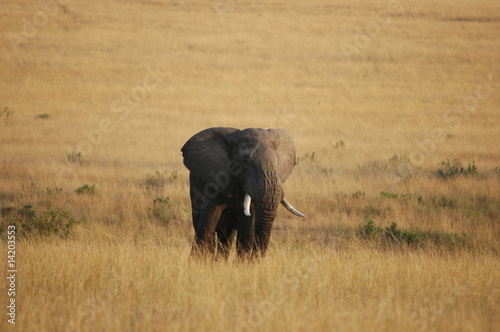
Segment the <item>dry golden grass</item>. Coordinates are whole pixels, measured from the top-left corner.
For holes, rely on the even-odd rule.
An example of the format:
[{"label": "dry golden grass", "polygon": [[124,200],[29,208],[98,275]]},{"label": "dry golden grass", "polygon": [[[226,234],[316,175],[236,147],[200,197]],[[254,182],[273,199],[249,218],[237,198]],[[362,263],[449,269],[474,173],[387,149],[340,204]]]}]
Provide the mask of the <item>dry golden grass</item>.
[{"label": "dry golden grass", "polygon": [[[18,324],[28,331],[64,331],[68,330],[89,331],[178,331],[201,330],[213,331],[264,330],[320,331],[331,330],[358,331],[401,330],[409,331],[432,330],[492,330],[498,322],[498,257],[488,254],[478,256],[470,253],[460,253],[456,255],[442,255],[430,252],[380,252],[355,246],[341,251],[318,246],[291,248],[284,245],[274,249],[266,259],[255,264],[199,263],[188,262],[189,247],[185,241],[174,237],[154,241],[154,236],[135,242],[126,240],[113,244],[92,240],[91,235],[85,241],[51,243],[49,255],[37,245],[23,245],[19,248],[24,258],[19,263],[23,268],[19,286],[24,295],[20,298],[23,304]],[[31,260],[46,264],[33,264]]]},{"label": "dry golden grass", "polygon": [[[91,0],[51,6],[45,17],[40,6],[50,2],[8,1],[1,8],[0,123],[0,208],[30,205],[38,212],[61,208],[82,221],[71,238],[18,239],[17,331],[322,331],[329,330],[362,331],[493,331],[500,322],[500,190],[499,108],[500,102],[500,4],[496,1],[387,1],[310,1],[194,1],[184,2]],[[193,133],[211,126],[286,128],[295,138],[299,162],[285,186],[288,199],[308,216],[302,221],[280,210],[267,258],[254,263],[193,263],[187,259],[193,234],[190,218],[187,175],[179,149]],[[394,221],[401,230],[465,237],[466,248],[427,241],[418,246],[389,245],[359,236],[366,219],[385,229]],[[444,180],[435,175],[441,161],[449,160],[478,166],[478,176],[460,176]],[[170,204],[159,218],[152,216],[153,199],[169,197]],[[388,9],[391,3],[400,4],[378,27],[373,13]],[[96,184],[96,195],[79,195],[74,191],[84,184]],[[164,177],[164,186],[147,186],[158,170]],[[1,305],[7,305],[6,279],[1,277]],[[68,155],[81,152],[81,163],[68,161]],[[357,45],[358,50],[348,58],[343,51]],[[0,330],[8,330],[5,313]],[[126,104],[133,94],[138,102]],[[368,38],[358,31],[368,29]],[[2,249],[5,265],[8,251]]]}]

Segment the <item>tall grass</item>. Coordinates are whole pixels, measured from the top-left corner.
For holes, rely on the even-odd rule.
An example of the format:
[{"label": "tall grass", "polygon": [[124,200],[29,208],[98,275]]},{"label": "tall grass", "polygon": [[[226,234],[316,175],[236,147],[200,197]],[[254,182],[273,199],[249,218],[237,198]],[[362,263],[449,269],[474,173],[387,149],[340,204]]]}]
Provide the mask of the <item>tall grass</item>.
[{"label": "tall grass", "polygon": [[[377,21],[373,13],[388,9],[388,1],[245,2],[189,1],[180,3],[144,2],[102,1],[68,2],[42,22],[41,3],[34,1],[5,5],[2,17],[0,113],[0,203],[2,227],[13,221],[26,205],[49,225],[54,211],[64,211],[64,218],[76,220],[67,236],[27,236],[17,241],[18,300],[17,330],[27,331],[213,331],[344,331],[421,330],[492,331],[500,322],[499,265],[500,239],[500,155],[498,147],[499,3],[491,0],[470,4],[466,1],[402,1],[398,12],[388,16],[348,60],[341,46],[363,40],[359,33]],[[267,258],[252,263],[224,262],[191,262],[188,257],[193,238],[187,173],[179,149],[192,134],[211,126],[286,128],[296,140],[298,164],[284,186],[289,201],[307,215],[302,221],[279,209]],[[0,278],[0,302],[7,306],[7,278]],[[23,36],[23,24],[37,18],[35,33]],[[12,33],[22,37],[22,44],[12,47]],[[0,330],[7,330],[5,316],[0,322]]]}]

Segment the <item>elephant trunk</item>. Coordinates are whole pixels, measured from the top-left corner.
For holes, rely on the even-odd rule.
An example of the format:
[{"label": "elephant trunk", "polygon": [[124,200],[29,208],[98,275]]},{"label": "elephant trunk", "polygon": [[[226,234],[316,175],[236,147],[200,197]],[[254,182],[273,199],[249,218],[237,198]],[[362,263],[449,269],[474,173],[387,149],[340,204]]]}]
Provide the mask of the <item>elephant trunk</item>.
[{"label": "elephant trunk", "polygon": [[276,216],[277,205],[270,207],[262,207],[256,206],[256,214],[255,235],[256,247],[258,253],[259,251],[263,257],[267,250],[271,233],[272,226]]},{"label": "elephant trunk", "polygon": [[256,190],[249,195],[252,196],[254,205],[255,217],[255,231],[256,249],[264,255],[268,246],[271,233],[272,226],[275,219],[278,206],[281,204],[282,190],[281,183],[275,172],[267,172],[258,185]]}]

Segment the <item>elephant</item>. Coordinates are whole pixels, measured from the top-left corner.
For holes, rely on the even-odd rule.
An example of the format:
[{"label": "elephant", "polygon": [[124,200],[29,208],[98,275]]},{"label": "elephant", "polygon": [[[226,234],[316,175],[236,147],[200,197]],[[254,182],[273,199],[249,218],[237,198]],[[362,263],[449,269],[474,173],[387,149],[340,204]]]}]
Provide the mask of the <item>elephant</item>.
[{"label": "elephant", "polygon": [[215,127],[203,130],[190,138],[181,149],[184,164],[189,171],[190,193],[193,225],[195,232],[195,240],[191,252],[192,256],[204,257],[208,255],[217,259],[221,257],[227,260],[235,237],[238,258],[252,258],[265,256],[277,210],[280,203],[288,210],[301,218],[305,215],[297,210],[286,200],[282,185],[291,173],[296,162],[294,141],[289,133],[283,129],[248,128],[243,130],[225,127]]}]

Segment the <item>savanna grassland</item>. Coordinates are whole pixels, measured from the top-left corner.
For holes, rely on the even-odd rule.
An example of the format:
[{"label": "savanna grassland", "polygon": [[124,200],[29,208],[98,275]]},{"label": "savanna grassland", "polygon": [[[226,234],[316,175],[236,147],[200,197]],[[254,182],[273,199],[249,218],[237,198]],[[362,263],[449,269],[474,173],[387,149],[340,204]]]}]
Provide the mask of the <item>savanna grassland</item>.
[{"label": "savanna grassland", "polygon": [[[500,2],[492,0],[472,1],[276,1],[38,1],[3,1],[0,7],[0,158],[1,258],[0,331],[494,331],[500,324],[500,36]],[[190,262],[189,253],[194,234],[190,218],[188,174],[179,149],[192,134],[210,126],[285,128],[295,137],[298,164],[284,186],[289,201],[307,216],[300,220],[280,208],[266,258],[252,263],[237,262],[232,254],[228,262]],[[7,226],[16,225],[16,325],[8,324],[8,248]]]}]

